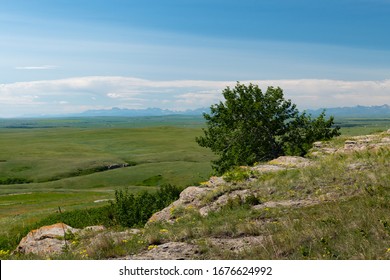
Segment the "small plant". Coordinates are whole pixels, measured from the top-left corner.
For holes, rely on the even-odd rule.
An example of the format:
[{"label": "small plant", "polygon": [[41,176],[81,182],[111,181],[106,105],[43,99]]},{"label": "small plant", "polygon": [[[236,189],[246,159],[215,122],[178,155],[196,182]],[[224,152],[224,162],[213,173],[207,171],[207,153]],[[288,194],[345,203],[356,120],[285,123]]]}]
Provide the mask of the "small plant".
[{"label": "small plant", "polygon": [[250,170],[246,168],[240,167],[235,167],[235,168],[227,172],[223,175],[223,179],[228,182],[238,182],[246,180],[253,176],[253,172]]},{"label": "small plant", "polygon": [[3,259],[9,257],[10,253],[10,250],[2,250],[1,248],[0,253],[0,259]]}]

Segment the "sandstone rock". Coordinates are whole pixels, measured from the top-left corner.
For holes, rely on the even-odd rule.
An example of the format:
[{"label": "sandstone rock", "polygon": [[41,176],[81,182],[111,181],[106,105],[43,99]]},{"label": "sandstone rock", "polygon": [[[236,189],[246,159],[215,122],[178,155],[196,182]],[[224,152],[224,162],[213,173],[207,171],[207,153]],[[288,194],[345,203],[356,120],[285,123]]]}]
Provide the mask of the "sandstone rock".
[{"label": "sandstone rock", "polygon": [[390,138],[389,137],[385,137],[381,139],[381,142],[384,143],[390,143]]},{"label": "sandstone rock", "polygon": [[339,150],[335,148],[323,148],[322,151],[326,154],[333,154],[337,152]]},{"label": "sandstone rock", "polygon": [[250,190],[246,189],[244,190],[238,190],[221,195],[217,200],[212,202],[212,203],[205,206],[199,209],[199,213],[203,216],[207,216],[210,211],[216,211],[228,203],[229,200],[235,200],[233,199],[239,198],[244,201],[246,200],[244,199],[253,193]]},{"label": "sandstone rock", "polygon": [[75,229],[65,224],[61,223],[58,223],[53,225],[48,226],[44,226],[38,229],[30,231],[27,236],[22,239],[17,248],[16,252],[27,254],[31,253],[44,256],[47,255],[60,254],[63,250],[64,246],[66,246],[66,240],[64,240],[64,233],[76,233],[80,229]]},{"label": "sandstone rock", "polygon": [[85,228],[82,230],[83,232],[92,231],[102,231],[106,229],[103,225],[97,225],[95,226],[89,226]]},{"label": "sandstone rock", "polygon": [[298,168],[305,167],[311,164],[311,162],[309,159],[297,156],[281,156],[269,162],[271,164],[288,167]]},{"label": "sandstone rock", "polygon": [[268,208],[283,207],[304,207],[316,204],[318,204],[318,201],[306,199],[303,199],[299,200],[291,200],[273,201],[269,201],[262,204],[253,206],[253,209],[259,210],[260,209]]},{"label": "sandstone rock", "polygon": [[[210,180],[202,185],[208,187],[188,187],[181,193],[179,199],[161,211],[154,213],[147,223],[147,225],[154,222],[164,221],[173,223],[175,217],[173,217],[174,210],[178,208],[188,208],[190,207],[198,211],[201,215],[206,216],[211,211],[217,211],[222,207],[227,204],[230,199],[234,199],[239,196],[244,202],[246,197],[252,194],[249,190],[237,190],[226,193],[223,193],[213,201],[205,205],[202,199],[209,193],[214,190],[217,186],[224,185],[229,186],[230,183],[225,182],[222,177],[211,177]],[[303,168],[313,163],[310,160],[302,157],[294,156],[282,156],[266,164],[262,164],[251,167],[245,167],[253,171],[261,173],[270,172],[274,172],[291,168]]]},{"label": "sandstone rock", "polygon": [[65,235],[72,234],[76,234],[84,235],[93,232],[105,231],[106,227],[100,225],[96,226],[90,226],[83,229],[79,229],[73,228],[63,223],[59,223],[47,226],[46,226],[30,231],[20,242],[15,252],[25,254],[34,254],[38,255],[43,256],[53,255],[62,253],[65,248],[70,244],[64,237]]},{"label": "sandstone rock", "polygon": [[267,164],[260,164],[262,165],[257,165],[250,168],[253,171],[261,173],[271,172],[275,172],[279,171],[284,170],[287,168],[285,167],[275,165]]},{"label": "sandstone rock", "polygon": [[314,142],[313,145],[314,148],[322,148],[323,147],[323,143],[320,141],[316,141],[318,142]]},{"label": "sandstone rock", "polygon": [[207,241],[210,245],[227,250],[234,252],[239,252],[253,248],[254,246],[258,246],[261,245],[264,240],[264,236],[244,236],[246,237],[230,238],[211,238],[207,239]]},{"label": "sandstone rock", "polygon": [[121,259],[140,260],[183,260],[196,259],[196,256],[199,255],[199,248],[195,245],[182,242],[171,242],[159,245],[147,251],[134,255],[128,256]]},{"label": "sandstone rock", "polygon": [[207,182],[201,184],[208,187],[215,187],[226,183],[226,182],[223,178],[223,177],[212,176]]},{"label": "sandstone rock", "polygon": [[90,251],[88,250],[94,251],[96,247],[98,249],[106,246],[107,243],[111,243],[110,244],[114,243],[118,244],[122,243],[127,240],[133,235],[141,234],[141,230],[137,229],[127,229],[129,230],[118,232],[108,231],[104,231],[92,237],[88,242],[88,247],[87,251]]},{"label": "sandstone rock", "polygon": [[198,209],[201,205],[201,198],[207,193],[212,190],[212,188],[206,187],[196,187],[192,186],[183,190],[180,195],[179,199],[174,202],[170,205],[162,210],[152,215],[147,224],[154,222],[161,221],[172,221],[172,213],[176,208],[181,207],[187,207],[191,206]]},{"label": "sandstone rock", "polygon": [[351,150],[356,148],[357,146],[357,141],[353,140],[346,140],[344,143],[344,149],[347,150]]}]

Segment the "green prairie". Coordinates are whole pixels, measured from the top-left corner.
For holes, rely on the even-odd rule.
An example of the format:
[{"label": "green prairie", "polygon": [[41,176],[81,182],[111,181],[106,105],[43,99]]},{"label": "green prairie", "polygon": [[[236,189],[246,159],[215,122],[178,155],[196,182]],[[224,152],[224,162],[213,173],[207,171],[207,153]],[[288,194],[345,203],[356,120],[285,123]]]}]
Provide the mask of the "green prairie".
[{"label": "green prairie", "polygon": [[167,183],[183,187],[206,180],[210,176],[211,170],[210,161],[213,156],[209,151],[198,146],[195,141],[195,137],[200,135],[202,122],[199,118],[186,117],[165,117],[159,118],[130,119],[122,118],[106,118],[42,120],[3,120],[0,127],[0,232],[6,231],[9,227],[21,222],[32,222],[44,216],[57,211],[59,206],[63,211],[103,205],[108,200],[113,198],[114,191],[125,187],[135,192],[146,189],[154,189],[158,186]]}]

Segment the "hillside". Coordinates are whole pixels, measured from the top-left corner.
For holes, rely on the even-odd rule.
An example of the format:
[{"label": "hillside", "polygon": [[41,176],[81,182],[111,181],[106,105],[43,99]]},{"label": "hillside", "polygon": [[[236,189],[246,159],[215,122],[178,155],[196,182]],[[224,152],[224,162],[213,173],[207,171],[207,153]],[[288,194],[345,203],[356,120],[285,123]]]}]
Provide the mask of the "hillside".
[{"label": "hillside", "polygon": [[[341,137],[329,142],[316,142],[306,158],[294,157],[281,157],[270,162],[258,164],[251,167],[240,167],[220,177],[214,177],[198,186],[187,187],[181,194],[179,199],[163,210],[154,214],[144,228],[123,230],[105,229],[101,227],[82,231],[69,228],[67,251],[54,258],[93,259],[390,259],[390,160],[390,131],[378,134],[353,137],[349,138]],[[18,251],[26,252],[21,246]]]}]

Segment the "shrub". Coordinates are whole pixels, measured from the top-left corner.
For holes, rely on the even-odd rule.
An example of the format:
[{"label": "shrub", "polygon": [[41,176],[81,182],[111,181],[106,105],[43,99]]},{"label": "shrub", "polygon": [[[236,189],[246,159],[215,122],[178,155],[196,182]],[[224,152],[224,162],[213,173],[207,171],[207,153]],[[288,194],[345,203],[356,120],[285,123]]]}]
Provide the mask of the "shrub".
[{"label": "shrub", "polygon": [[128,227],[141,226],[145,224],[152,215],[154,213],[164,208],[174,201],[179,197],[181,190],[174,186],[168,184],[161,186],[159,190],[154,193],[144,191],[136,195],[128,192],[128,190],[117,190],[115,193],[115,202],[111,202],[111,208],[113,212],[114,222],[122,226]]}]

